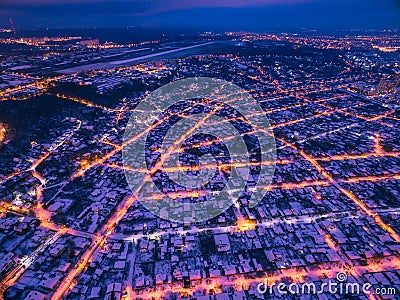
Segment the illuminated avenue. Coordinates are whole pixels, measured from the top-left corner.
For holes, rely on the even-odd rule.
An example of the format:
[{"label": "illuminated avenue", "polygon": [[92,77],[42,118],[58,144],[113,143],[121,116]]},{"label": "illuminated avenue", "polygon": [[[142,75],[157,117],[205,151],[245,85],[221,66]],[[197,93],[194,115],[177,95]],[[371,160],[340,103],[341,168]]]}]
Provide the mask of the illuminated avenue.
[{"label": "illuminated avenue", "polygon": [[[196,39],[171,42],[161,39],[132,44],[118,44],[80,37],[10,38],[0,39],[0,45],[8,45],[12,55],[0,53],[0,241],[1,299],[265,299],[257,290],[259,282],[313,282],[318,285],[344,271],[351,282],[371,283],[372,287],[400,287],[400,160],[399,129],[400,125],[399,36],[394,34],[344,36],[240,33],[227,32],[223,34],[202,33]],[[275,173],[271,185],[261,187],[267,191],[263,200],[252,209],[244,197],[222,214],[208,221],[194,224],[178,224],[155,216],[138,203],[125,180],[125,172],[144,173],[142,187],[149,181],[152,170],[123,166],[122,155],[124,148],[153,130],[168,117],[162,117],[138,135],[129,140],[123,140],[125,126],[139,101],[160,86],[179,79],[200,76],[224,79],[248,91],[265,111],[257,118],[268,118],[276,140],[277,156]],[[269,162],[240,162],[228,164],[193,164],[164,167],[167,173],[221,170],[261,165],[270,166]],[[193,131],[192,127],[182,134],[153,169],[161,168],[169,155],[186,151],[181,145]],[[201,191],[176,190],[167,194],[172,198],[193,198],[201,195]],[[369,294],[364,299],[390,299],[379,295]],[[38,51],[33,54],[19,49],[22,45]],[[252,124],[255,134],[267,130]],[[210,146],[210,140],[191,147]],[[180,110],[172,115],[183,115]],[[235,137],[226,136],[225,142]]]}]

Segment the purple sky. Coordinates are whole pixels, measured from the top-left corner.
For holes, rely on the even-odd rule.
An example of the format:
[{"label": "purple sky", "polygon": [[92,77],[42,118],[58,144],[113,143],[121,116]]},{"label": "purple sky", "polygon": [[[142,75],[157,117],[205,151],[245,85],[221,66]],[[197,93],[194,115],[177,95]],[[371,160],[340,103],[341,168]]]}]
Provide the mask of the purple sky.
[{"label": "purple sky", "polygon": [[0,0],[0,26],[8,26],[8,19],[12,17],[16,27],[74,27],[87,26],[110,27],[136,26],[149,27],[174,27],[184,28],[236,30],[241,29],[245,30],[253,28],[259,30],[295,28],[347,29],[352,28],[398,28],[400,24],[400,1],[392,0],[196,0],[51,0]]}]

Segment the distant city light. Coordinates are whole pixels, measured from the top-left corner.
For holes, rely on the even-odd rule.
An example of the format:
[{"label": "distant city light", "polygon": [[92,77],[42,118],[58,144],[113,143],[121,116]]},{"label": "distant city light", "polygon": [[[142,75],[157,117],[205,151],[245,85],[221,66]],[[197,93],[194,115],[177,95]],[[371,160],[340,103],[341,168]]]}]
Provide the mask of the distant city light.
[{"label": "distant city light", "polygon": [[6,131],[6,130],[5,126],[1,123],[0,124],[0,143],[5,139]]}]

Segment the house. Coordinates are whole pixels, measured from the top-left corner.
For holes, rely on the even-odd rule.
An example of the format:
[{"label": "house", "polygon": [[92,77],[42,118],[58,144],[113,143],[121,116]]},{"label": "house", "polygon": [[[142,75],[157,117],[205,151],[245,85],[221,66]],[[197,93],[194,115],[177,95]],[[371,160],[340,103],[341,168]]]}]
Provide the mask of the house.
[{"label": "house", "polygon": [[230,243],[229,238],[227,234],[218,234],[214,235],[214,240],[218,250],[218,252],[225,252],[230,251],[231,247],[230,248]]}]

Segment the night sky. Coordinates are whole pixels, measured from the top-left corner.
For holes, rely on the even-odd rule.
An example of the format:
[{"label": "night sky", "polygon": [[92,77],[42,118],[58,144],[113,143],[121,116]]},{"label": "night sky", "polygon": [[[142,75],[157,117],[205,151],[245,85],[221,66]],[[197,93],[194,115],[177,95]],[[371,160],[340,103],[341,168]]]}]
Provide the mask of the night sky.
[{"label": "night sky", "polygon": [[0,26],[9,27],[9,17],[13,18],[15,26],[19,28],[45,28],[114,27],[135,26],[153,28],[168,28],[206,30],[250,30],[259,31],[315,29],[325,31],[348,29],[391,29],[400,27],[400,0],[390,0],[244,0],[147,0],[104,0],[100,1],[88,0],[2,0],[0,4]]}]

